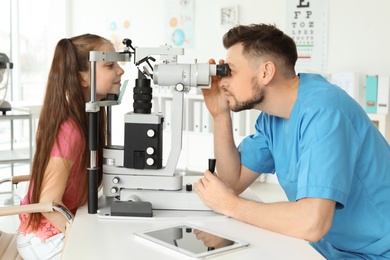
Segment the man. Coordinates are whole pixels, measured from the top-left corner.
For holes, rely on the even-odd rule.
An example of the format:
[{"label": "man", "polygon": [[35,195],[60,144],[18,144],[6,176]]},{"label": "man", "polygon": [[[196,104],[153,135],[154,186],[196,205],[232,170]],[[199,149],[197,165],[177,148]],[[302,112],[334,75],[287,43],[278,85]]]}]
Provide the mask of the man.
[{"label": "man", "polygon": [[[327,82],[322,76],[313,74],[296,74],[294,68],[297,58],[296,46],[292,39],[274,26],[260,24],[235,27],[225,34],[223,42],[227,52],[226,62],[231,70],[231,75],[221,78],[214,78],[211,89],[203,90],[204,99],[214,121],[214,144],[217,163],[217,176],[206,170],[204,177],[195,184],[196,191],[205,204],[217,212],[265,229],[310,241],[313,246],[328,259],[353,258],[367,258],[371,259],[390,258],[390,146],[367,116],[364,110],[345,92],[338,87]],[[237,196],[256,180],[260,173],[275,173],[290,202],[272,203],[268,204],[244,199]],[[262,111],[255,125],[256,133],[245,138],[237,149],[233,139],[230,110],[237,112],[245,109],[258,109]]]}]

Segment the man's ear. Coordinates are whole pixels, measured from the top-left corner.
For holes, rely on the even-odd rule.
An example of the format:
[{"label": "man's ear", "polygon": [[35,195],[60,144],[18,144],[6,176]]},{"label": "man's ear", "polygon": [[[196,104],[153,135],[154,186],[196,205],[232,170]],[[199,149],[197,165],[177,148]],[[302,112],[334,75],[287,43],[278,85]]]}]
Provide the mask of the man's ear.
[{"label": "man's ear", "polygon": [[79,72],[79,76],[82,87],[88,88],[90,85],[90,77],[89,72]]},{"label": "man's ear", "polygon": [[261,75],[260,75],[262,79],[264,84],[266,85],[270,84],[269,83],[273,78],[275,74],[276,70],[275,64],[271,61],[267,61],[262,64]]}]

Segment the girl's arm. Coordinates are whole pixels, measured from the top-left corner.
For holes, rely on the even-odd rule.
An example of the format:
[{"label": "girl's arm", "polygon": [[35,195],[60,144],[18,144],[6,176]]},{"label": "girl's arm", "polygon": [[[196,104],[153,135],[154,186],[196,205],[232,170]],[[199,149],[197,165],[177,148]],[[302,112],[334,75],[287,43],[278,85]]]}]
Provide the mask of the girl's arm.
[{"label": "girl's arm", "polygon": [[[53,202],[65,206],[62,200],[73,163],[73,162],[60,157],[50,157],[44,176],[42,187],[42,190],[40,198],[40,202]],[[48,219],[53,225],[63,232],[65,232],[66,219],[58,212],[52,212],[50,213],[42,213],[44,217]]]}]

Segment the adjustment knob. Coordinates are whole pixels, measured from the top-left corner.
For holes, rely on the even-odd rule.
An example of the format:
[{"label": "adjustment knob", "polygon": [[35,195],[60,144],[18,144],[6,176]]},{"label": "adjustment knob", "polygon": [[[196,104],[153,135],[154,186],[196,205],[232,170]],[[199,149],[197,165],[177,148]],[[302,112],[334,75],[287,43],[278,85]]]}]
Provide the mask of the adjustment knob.
[{"label": "adjustment knob", "polygon": [[148,147],[146,150],[146,153],[149,155],[153,155],[154,153],[154,149],[152,147]]},{"label": "adjustment knob", "polygon": [[184,90],[184,85],[182,83],[178,83],[175,87],[176,91],[181,92]]},{"label": "adjustment knob", "polygon": [[116,194],[118,192],[118,188],[116,187],[112,187],[110,190],[110,191],[112,194]]},{"label": "adjustment knob", "polygon": [[149,157],[146,161],[147,165],[152,166],[154,163],[154,159],[150,158]]},{"label": "adjustment knob", "polygon": [[115,184],[119,183],[120,179],[118,177],[114,177],[112,180],[113,183]]},{"label": "adjustment knob", "polygon": [[155,131],[153,129],[149,129],[147,132],[147,136],[150,137],[154,137],[155,135]]}]

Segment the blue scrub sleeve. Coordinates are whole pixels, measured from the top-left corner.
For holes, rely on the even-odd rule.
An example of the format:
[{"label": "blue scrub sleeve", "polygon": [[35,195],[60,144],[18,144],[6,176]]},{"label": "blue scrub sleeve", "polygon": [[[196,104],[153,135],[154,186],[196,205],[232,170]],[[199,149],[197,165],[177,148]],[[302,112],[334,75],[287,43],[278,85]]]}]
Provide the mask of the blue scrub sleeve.
[{"label": "blue scrub sleeve", "polygon": [[241,160],[241,164],[253,171],[260,173],[275,173],[275,165],[273,157],[269,148],[268,147],[269,145],[266,137],[264,132],[260,129],[259,125],[263,119],[262,115],[260,115],[255,126],[256,130],[256,133],[247,137],[243,139],[238,148],[240,155]]}]

